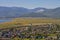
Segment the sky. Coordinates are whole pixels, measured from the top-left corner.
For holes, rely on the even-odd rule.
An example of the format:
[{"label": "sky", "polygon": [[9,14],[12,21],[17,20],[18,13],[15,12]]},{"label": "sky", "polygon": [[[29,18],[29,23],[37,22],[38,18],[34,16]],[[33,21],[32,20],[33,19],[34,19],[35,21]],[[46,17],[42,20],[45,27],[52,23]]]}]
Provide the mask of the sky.
[{"label": "sky", "polygon": [[0,6],[4,6],[11,7],[23,7],[32,9],[33,8],[40,7],[49,8],[53,8],[60,7],[60,0],[0,0]]}]

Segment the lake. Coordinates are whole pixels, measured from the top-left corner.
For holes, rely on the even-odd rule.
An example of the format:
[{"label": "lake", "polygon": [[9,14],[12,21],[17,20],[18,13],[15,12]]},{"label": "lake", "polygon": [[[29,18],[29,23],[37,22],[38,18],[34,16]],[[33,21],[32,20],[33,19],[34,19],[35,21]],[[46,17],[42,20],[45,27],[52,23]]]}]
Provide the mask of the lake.
[{"label": "lake", "polygon": [[0,19],[0,23],[4,22],[8,22],[12,20],[13,19]]}]

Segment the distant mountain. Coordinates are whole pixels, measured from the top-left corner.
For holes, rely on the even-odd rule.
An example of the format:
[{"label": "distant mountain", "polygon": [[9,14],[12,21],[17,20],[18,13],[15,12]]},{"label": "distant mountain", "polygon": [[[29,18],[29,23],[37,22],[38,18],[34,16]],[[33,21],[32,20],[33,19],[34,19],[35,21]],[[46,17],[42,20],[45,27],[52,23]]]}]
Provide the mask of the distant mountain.
[{"label": "distant mountain", "polygon": [[31,13],[25,14],[19,17],[48,17],[45,15],[40,13],[36,13],[32,12]]},{"label": "distant mountain", "polygon": [[29,9],[22,7],[4,7],[0,6],[0,17],[46,17],[50,18],[48,17],[53,18],[60,18],[60,7],[52,9],[43,8],[37,7],[39,8]]},{"label": "distant mountain", "polygon": [[0,17],[18,17],[24,14],[29,12],[30,11],[26,8],[20,7],[0,7]]}]

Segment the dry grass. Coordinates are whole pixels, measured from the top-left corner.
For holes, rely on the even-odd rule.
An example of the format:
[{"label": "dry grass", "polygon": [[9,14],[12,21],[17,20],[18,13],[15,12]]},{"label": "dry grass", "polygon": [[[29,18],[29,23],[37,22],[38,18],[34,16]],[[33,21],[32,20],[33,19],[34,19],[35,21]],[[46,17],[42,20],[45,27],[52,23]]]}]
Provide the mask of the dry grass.
[{"label": "dry grass", "polygon": [[1,23],[0,26],[0,28],[11,27],[13,27],[15,25],[22,25],[35,24],[40,24],[49,23],[60,24],[60,19],[53,19],[49,18],[51,19],[47,18],[16,18],[14,19],[10,22]]}]

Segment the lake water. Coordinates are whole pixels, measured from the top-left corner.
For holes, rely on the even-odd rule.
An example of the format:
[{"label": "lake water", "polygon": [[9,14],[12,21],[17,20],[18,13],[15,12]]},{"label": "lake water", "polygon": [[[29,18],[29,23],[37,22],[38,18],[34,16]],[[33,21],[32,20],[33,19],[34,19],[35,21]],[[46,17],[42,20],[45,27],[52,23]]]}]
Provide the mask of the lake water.
[{"label": "lake water", "polygon": [[0,19],[0,23],[4,22],[8,22],[12,20],[10,19]]}]

